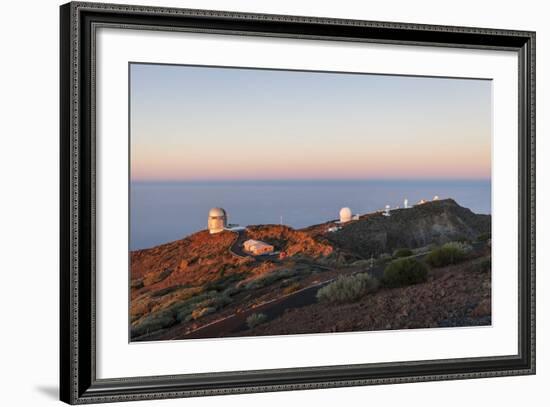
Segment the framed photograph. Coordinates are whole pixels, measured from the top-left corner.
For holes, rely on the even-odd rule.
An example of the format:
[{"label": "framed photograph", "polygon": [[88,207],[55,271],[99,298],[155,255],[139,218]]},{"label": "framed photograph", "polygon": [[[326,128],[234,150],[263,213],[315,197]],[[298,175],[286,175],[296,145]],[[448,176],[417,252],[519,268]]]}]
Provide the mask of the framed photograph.
[{"label": "framed photograph", "polygon": [[505,30],[74,2],[61,6],[61,276],[61,400],[73,404],[518,375],[535,374],[535,32]]}]

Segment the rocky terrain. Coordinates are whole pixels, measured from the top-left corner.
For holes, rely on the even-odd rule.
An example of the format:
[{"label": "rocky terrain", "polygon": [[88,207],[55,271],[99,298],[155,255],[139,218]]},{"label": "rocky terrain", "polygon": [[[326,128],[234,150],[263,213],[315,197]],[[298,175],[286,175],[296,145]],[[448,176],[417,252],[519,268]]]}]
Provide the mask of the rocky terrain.
[{"label": "rocky terrain", "polygon": [[452,266],[432,272],[427,282],[402,288],[382,289],[374,295],[367,295],[357,302],[336,306],[318,302],[304,307],[287,309],[280,317],[251,329],[233,334],[240,336],[270,335],[381,330],[486,325],[491,325],[491,271],[480,266],[480,260],[473,260],[463,264]]},{"label": "rocky terrain", "polygon": [[[490,323],[490,269],[479,263],[490,258],[490,245],[485,241],[479,243],[479,237],[490,233],[490,216],[475,214],[451,200],[441,200],[419,205],[409,209],[393,210],[388,218],[379,213],[368,214],[346,224],[335,233],[327,230],[337,223],[329,222],[299,230],[281,225],[255,225],[242,232],[224,232],[212,235],[207,231],[201,231],[178,241],[130,253],[131,281],[130,299],[131,340],[148,340],[339,331],[415,328],[441,326],[460,326]],[[330,284],[340,277],[366,273],[382,281],[384,270],[395,258],[394,250],[405,248],[415,250],[409,254],[421,260],[436,246],[453,241],[470,242],[473,249],[461,263],[445,267],[430,267],[427,279],[423,283],[397,288],[382,287],[377,291],[345,304],[328,304],[320,302],[316,296],[319,289]],[[238,250],[245,239],[261,240],[273,245],[278,252],[284,252],[285,256],[247,256]],[[259,324],[252,323],[257,317]]]},{"label": "rocky terrain", "polygon": [[313,236],[325,236],[332,246],[352,253],[360,257],[367,258],[385,253],[390,253],[399,248],[416,248],[426,246],[430,244],[440,244],[450,241],[474,239],[481,234],[490,233],[491,227],[491,216],[475,214],[468,209],[460,206],[452,199],[438,200],[406,209],[392,209],[390,217],[386,217],[380,212],[361,216],[359,220],[353,221],[337,233],[326,233],[327,225],[337,223],[332,223],[314,226],[308,229]]}]

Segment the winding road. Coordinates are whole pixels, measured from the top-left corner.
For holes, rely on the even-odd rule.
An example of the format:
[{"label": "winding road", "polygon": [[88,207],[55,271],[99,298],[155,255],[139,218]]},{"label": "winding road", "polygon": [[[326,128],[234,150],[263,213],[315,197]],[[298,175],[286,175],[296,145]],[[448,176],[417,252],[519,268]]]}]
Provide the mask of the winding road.
[{"label": "winding road", "polygon": [[246,258],[253,257],[246,253],[243,248],[243,244],[246,239],[246,233],[245,235],[246,230],[239,230],[237,231],[232,231],[236,236],[235,240],[229,248],[229,252],[233,255],[240,258]]}]

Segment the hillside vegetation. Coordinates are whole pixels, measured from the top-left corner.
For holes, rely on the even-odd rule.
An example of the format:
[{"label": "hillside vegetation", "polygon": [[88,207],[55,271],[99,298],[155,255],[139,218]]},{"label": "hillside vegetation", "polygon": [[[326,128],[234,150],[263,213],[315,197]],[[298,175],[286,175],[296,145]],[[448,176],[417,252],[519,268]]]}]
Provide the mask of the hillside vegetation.
[{"label": "hillside vegetation", "polygon": [[[490,236],[490,216],[474,214],[451,199],[431,202],[408,209],[393,210],[388,218],[377,213],[363,216],[342,226],[337,232],[328,232],[334,221],[298,230],[282,225],[254,225],[239,233],[226,231],[214,235],[204,230],[177,241],[130,253],[131,277],[130,303],[131,340],[153,340],[180,337],[201,337],[226,336],[246,332],[253,335],[255,328],[266,332],[275,325],[271,321],[281,319],[289,309],[300,308],[305,312],[317,302],[334,309],[336,316],[339,309],[367,297],[387,296],[386,291],[398,290],[411,285],[434,284],[435,269],[463,262],[467,264],[482,255],[486,257],[482,269],[490,274],[490,237],[476,244],[475,250],[468,242],[479,241],[479,236]],[[283,258],[277,255],[252,257],[238,249],[246,239],[261,240],[273,245],[277,253],[284,252]],[[486,295],[486,283],[473,296],[473,303]],[[331,323],[329,318],[318,327],[320,333],[326,331]],[[486,275],[470,274],[474,277],[486,279]]]}]

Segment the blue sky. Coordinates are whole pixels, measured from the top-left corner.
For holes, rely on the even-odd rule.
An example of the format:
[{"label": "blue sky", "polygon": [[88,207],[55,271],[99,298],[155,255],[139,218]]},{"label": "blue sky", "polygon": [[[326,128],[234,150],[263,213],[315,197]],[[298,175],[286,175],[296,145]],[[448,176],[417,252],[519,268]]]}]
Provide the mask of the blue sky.
[{"label": "blue sky", "polygon": [[421,178],[488,179],[491,172],[491,81],[483,80],[415,77],[359,74],[286,71],[170,65],[131,64],[131,180],[170,180],[174,181],[271,179],[350,179]]}]

